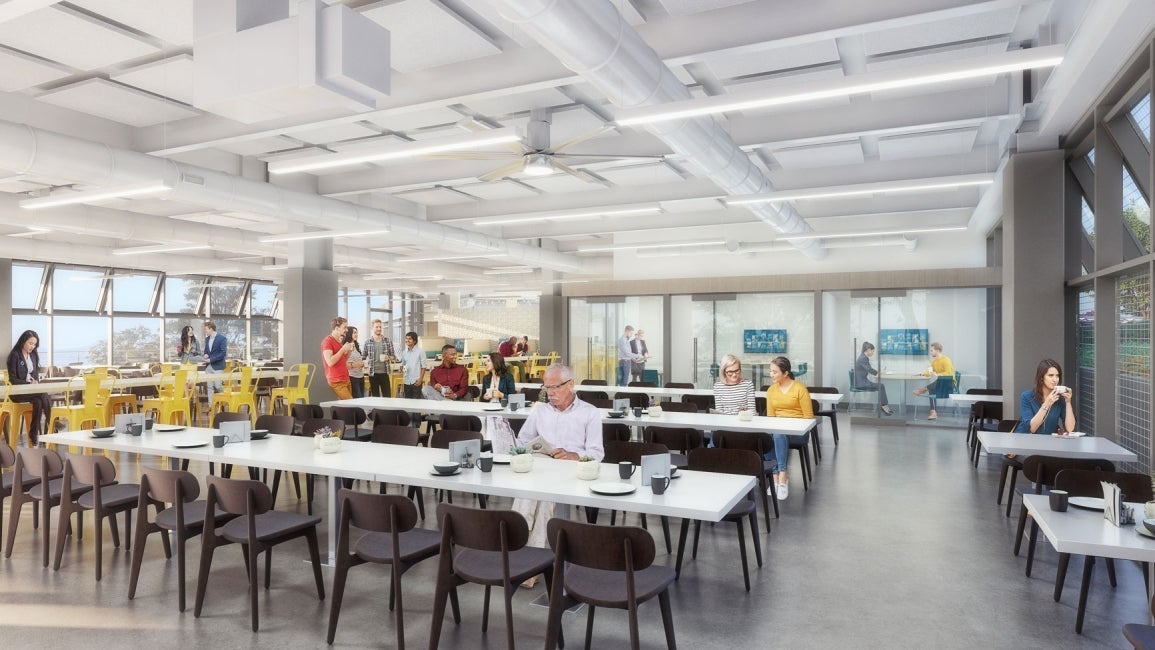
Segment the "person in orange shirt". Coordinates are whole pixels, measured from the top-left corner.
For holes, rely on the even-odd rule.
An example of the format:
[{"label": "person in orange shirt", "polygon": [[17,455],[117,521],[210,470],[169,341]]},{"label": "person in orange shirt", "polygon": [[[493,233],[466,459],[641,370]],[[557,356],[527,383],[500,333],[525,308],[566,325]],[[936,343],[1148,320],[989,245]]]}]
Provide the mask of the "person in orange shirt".
[{"label": "person in orange shirt", "polygon": [[[810,395],[805,386],[795,380],[791,370],[791,363],[787,358],[780,356],[772,360],[770,366],[771,385],[767,388],[766,401],[766,415],[774,417],[788,417],[813,419],[814,415]],[[786,435],[772,434],[774,442],[774,456],[777,463],[775,474],[776,497],[780,500],[786,500],[788,493],[788,480],[786,472],[789,448],[789,441]]]}]

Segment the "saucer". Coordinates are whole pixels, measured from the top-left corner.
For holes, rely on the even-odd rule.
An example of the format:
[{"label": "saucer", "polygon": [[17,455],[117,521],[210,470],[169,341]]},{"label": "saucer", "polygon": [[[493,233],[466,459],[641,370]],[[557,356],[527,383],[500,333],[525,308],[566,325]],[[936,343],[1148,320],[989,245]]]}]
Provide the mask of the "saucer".
[{"label": "saucer", "polygon": [[590,486],[591,493],[614,496],[631,494],[637,490],[637,486],[631,483],[609,482],[597,483]]},{"label": "saucer", "polygon": [[446,474],[439,472],[436,470],[431,470],[430,473],[431,475],[441,477],[455,476],[461,473],[461,469],[459,468],[453,472]]}]

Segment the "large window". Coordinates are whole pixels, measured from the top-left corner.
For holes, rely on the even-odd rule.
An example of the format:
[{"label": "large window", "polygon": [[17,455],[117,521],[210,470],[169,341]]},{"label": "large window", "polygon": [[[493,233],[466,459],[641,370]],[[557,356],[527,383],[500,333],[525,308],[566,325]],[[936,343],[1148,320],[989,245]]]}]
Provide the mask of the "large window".
[{"label": "large window", "polygon": [[1151,408],[1151,341],[1150,332],[1151,288],[1150,277],[1145,271],[1126,275],[1119,279],[1117,286],[1118,313],[1117,318],[1116,360],[1118,371],[1116,382],[1117,429],[1120,442],[1139,456],[1137,471],[1149,472]]},{"label": "large window", "polygon": [[1076,328],[1076,351],[1077,363],[1075,379],[1075,392],[1079,430],[1093,434],[1095,429],[1095,410],[1094,406],[1095,386],[1095,289],[1089,289],[1078,292],[1078,312]]}]

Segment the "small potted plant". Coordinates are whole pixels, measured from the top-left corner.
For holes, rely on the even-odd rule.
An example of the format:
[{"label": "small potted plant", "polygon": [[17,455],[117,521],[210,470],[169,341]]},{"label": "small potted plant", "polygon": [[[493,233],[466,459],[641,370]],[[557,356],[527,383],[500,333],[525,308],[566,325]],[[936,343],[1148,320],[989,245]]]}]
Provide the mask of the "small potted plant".
[{"label": "small potted plant", "polygon": [[599,477],[601,464],[597,459],[584,455],[579,457],[576,472],[576,477],[581,480],[595,480]]},{"label": "small potted plant", "polygon": [[334,433],[331,428],[326,426],[319,429],[314,432],[314,441],[316,449],[321,449],[322,441],[327,438],[336,437],[337,434]]},{"label": "small potted plant", "polygon": [[521,473],[528,472],[532,469],[533,463],[533,456],[527,447],[519,446],[510,450],[510,466],[512,471]]}]

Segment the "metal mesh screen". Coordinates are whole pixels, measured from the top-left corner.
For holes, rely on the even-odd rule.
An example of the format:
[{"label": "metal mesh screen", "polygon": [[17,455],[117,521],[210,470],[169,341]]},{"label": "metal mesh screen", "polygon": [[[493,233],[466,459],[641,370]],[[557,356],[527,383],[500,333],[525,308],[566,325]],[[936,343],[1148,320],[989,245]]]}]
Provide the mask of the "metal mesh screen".
[{"label": "metal mesh screen", "polygon": [[1094,325],[1095,293],[1094,288],[1078,292],[1078,315],[1076,327],[1076,352],[1077,360],[1076,377],[1074,386],[1077,410],[1077,426],[1079,430],[1093,435],[1095,431],[1095,411],[1094,404],[1095,388],[1094,349],[1095,329]]},{"label": "metal mesh screen", "polygon": [[1131,117],[1134,119],[1139,130],[1149,143],[1151,139],[1150,126],[1151,94],[1147,94],[1143,98],[1130,112]]},{"label": "metal mesh screen", "polygon": [[1150,472],[1151,405],[1150,326],[1151,286],[1149,273],[1143,272],[1120,277],[1117,286],[1118,322],[1117,326],[1116,355],[1118,374],[1116,380],[1116,403],[1118,443],[1137,454],[1139,461],[1126,471]]}]

